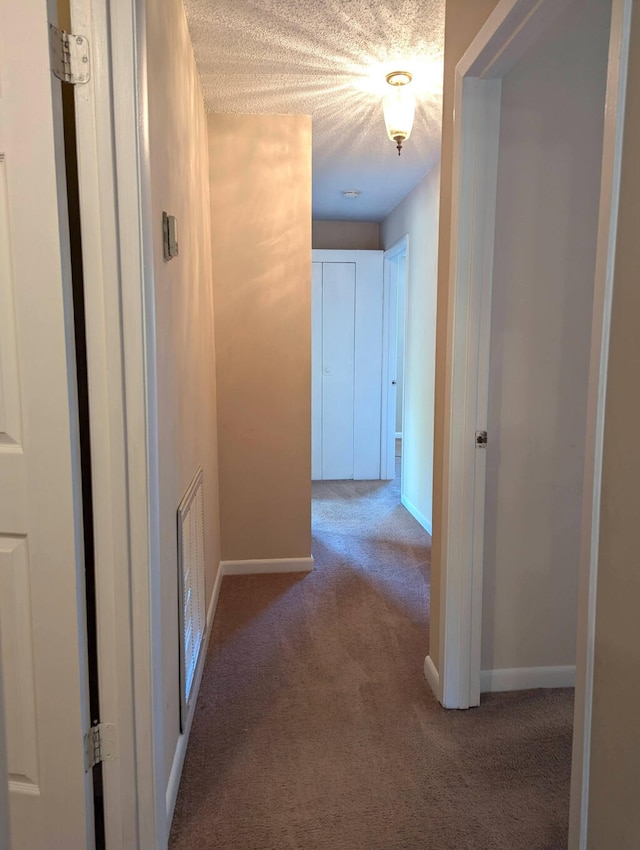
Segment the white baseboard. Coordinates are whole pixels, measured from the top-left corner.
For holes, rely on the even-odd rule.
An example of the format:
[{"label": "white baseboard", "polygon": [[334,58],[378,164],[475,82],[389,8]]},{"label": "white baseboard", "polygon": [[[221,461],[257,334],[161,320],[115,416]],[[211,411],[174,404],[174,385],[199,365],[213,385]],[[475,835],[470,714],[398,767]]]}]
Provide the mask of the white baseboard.
[{"label": "white baseboard", "polygon": [[166,801],[167,823],[170,828],[173,816],[188,742],[198,694],[200,687],[206,655],[220,592],[221,584],[224,573],[220,564],[217,573],[207,613],[205,638],[202,645],[198,666],[193,684],[193,696],[184,731],[178,738],[166,791]]},{"label": "white baseboard", "polygon": [[401,503],[429,534],[432,535],[432,522],[423,514],[417,508],[405,495],[401,495]]},{"label": "white baseboard", "polygon": [[224,575],[243,575],[300,572],[311,572],[314,568],[314,561],[313,556],[299,558],[273,559],[238,560],[221,561],[220,568]]},{"label": "white baseboard", "polygon": [[485,670],[480,673],[480,689],[482,693],[522,690],[541,688],[552,688],[571,687],[575,686],[576,666],[555,666],[553,667],[541,667]]},{"label": "white baseboard", "polygon": [[424,663],[424,675],[430,687],[437,699],[440,699],[440,690],[439,673],[434,664],[430,656],[426,656]]}]

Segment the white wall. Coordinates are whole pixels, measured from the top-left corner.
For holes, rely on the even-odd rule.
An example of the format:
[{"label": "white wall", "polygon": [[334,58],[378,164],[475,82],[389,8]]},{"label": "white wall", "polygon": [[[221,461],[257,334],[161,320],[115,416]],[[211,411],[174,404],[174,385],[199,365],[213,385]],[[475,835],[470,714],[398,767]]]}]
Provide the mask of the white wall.
[{"label": "white wall", "polygon": [[408,233],[409,237],[407,260],[406,304],[407,313],[404,373],[403,472],[402,494],[414,506],[430,527],[432,522],[435,352],[436,303],[440,167],[438,163],[405,199],[381,224],[381,246],[386,250]]},{"label": "white wall", "polygon": [[[160,488],[163,690],[163,723],[165,738],[165,776],[168,781],[179,735],[179,651],[176,510],[199,464],[204,469],[206,593],[209,602],[220,558],[218,520],[218,483],[216,418],[216,395],[210,235],[207,129],[202,95],[181,0],[165,0],[161,3],[148,1],[147,17],[150,143],[152,193],[153,261],[157,331],[157,382],[159,421]],[[168,262],[163,261],[162,234],[162,210],[178,217],[179,256]]]},{"label": "white wall", "polygon": [[573,665],[575,661],[577,598],[586,405],[610,6],[601,0],[580,0],[554,24],[552,33],[503,80],[490,369],[483,603],[482,669]]}]

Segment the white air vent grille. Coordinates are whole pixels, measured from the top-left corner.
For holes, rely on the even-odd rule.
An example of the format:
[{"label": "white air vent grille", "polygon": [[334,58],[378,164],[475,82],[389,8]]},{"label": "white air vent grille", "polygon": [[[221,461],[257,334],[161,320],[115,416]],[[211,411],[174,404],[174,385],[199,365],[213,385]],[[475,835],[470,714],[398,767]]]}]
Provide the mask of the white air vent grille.
[{"label": "white air vent grille", "polygon": [[178,535],[179,591],[181,647],[180,658],[181,726],[184,731],[192,694],[192,690],[206,628],[205,584],[204,517],[203,488],[203,473],[200,467],[188,489],[178,509]]}]

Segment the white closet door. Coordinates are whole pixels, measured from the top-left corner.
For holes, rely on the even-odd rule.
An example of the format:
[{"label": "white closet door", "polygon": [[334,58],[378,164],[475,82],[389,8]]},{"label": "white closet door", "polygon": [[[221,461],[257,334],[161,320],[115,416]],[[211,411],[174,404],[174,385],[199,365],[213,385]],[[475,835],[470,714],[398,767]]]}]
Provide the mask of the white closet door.
[{"label": "white closet door", "polygon": [[356,267],[354,263],[323,263],[322,300],[322,478],[326,480],[341,479],[350,479],[354,477],[354,376]]},{"label": "white closet door", "polygon": [[322,339],[323,317],[322,313],[323,291],[322,283],[323,269],[323,264],[315,261],[312,265],[312,406],[312,480],[322,480],[322,436],[323,426],[322,417],[323,413],[322,400],[322,379],[323,371],[322,356],[323,348]]},{"label": "white closet door", "polygon": [[354,416],[354,478],[358,480],[372,480],[381,478],[381,421],[383,330],[383,252],[359,251],[357,255],[356,278]]}]

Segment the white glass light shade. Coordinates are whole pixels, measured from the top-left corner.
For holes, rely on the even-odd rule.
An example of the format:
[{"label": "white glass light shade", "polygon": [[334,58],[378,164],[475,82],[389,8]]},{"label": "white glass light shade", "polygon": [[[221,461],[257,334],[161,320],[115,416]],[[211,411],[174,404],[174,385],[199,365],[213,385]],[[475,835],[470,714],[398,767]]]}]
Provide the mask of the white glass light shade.
[{"label": "white glass light shade", "polygon": [[389,138],[397,143],[402,142],[409,138],[413,124],[415,109],[415,98],[407,85],[393,85],[383,101],[383,109],[386,127]]}]

